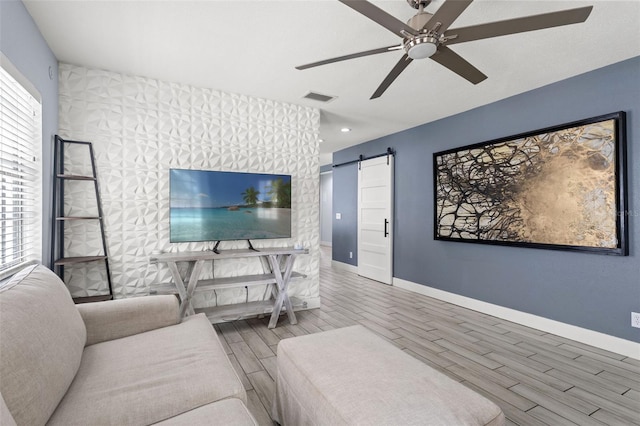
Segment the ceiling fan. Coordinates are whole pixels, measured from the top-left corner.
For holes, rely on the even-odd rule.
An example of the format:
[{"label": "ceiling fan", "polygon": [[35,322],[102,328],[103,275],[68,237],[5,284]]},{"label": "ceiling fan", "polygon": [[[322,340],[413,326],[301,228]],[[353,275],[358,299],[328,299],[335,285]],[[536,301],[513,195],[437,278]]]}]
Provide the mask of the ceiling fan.
[{"label": "ceiling fan", "polygon": [[391,51],[404,50],[405,53],[369,99],[374,99],[380,97],[405,68],[415,59],[429,58],[476,85],[488,77],[448,47],[450,45],[488,38],[584,22],[591,12],[593,6],[584,7],[542,14],[452,29],[448,28],[474,0],[445,0],[438,10],[433,14],[423,11],[430,4],[432,0],[407,0],[410,6],[419,11],[405,24],[373,4],[363,0],[338,0],[342,3],[386,28],[403,39],[400,45],[394,45],[351,54],[298,66],[296,69],[302,70],[322,65]]}]

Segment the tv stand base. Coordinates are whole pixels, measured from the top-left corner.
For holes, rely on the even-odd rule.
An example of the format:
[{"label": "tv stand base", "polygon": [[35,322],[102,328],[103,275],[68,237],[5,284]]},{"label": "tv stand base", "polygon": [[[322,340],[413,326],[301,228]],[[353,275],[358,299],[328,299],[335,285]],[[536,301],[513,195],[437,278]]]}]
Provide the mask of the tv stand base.
[{"label": "tv stand base", "polygon": [[[217,254],[221,254],[220,253],[218,249],[221,240],[218,240],[215,244],[211,251]],[[261,251],[255,248],[254,248],[250,240],[248,239],[246,240],[249,246],[249,250],[257,252]]]}]

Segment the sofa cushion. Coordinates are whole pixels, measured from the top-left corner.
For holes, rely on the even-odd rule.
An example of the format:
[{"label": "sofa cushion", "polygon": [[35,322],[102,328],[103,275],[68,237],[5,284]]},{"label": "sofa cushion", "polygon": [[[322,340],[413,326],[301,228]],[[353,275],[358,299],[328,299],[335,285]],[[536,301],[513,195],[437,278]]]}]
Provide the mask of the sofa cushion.
[{"label": "sofa cushion", "polygon": [[86,347],[80,368],[68,392],[49,421],[53,425],[133,425],[155,423],[218,400],[234,397],[246,401],[246,393],[213,328],[205,316],[201,314],[189,318],[179,324],[118,339],[99,343]]},{"label": "sofa cushion", "polygon": [[257,426],[257,423],[244,404],[238,399],[230,398],[200,407],[156,424],[160,426],[186,426],[203,425],[214,426],[218,425],[223,426]]},{"label": "sofa cushion", "polygon": [[0,289],[0,341],[2,345],[0,360],[0,392],[17,424],[32,425],[43,425],[51,415],[69,387],[80,365],[86,338],[85,326],[64,283],[51,271],[40,265],[28,267],[17,274]]}]

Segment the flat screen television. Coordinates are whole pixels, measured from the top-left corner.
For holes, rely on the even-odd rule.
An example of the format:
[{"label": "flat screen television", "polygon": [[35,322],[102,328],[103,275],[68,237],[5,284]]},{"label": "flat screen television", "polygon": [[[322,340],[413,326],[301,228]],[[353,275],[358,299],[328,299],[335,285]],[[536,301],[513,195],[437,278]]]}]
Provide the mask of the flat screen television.
[{"label": "flat screen television", "polygon": [[291,238],[291,175],[176,169],[170,169],[170,239],[171,243],[288,238]]}]

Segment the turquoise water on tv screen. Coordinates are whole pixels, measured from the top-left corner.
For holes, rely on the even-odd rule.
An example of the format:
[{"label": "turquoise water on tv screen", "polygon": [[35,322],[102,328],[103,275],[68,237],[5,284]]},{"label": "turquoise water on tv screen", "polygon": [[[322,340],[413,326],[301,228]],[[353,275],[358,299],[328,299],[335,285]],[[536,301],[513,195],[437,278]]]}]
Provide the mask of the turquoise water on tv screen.
[{"label": "turquoise water on tv screen", "polygon": [[283,208],[242,207],[237,208],[220,207],[222,208],[170,208],[170,238],[171,242],[215,241],[220,240],[267,239],[276,238],[287,238],[291,236],[291,208]]}]

